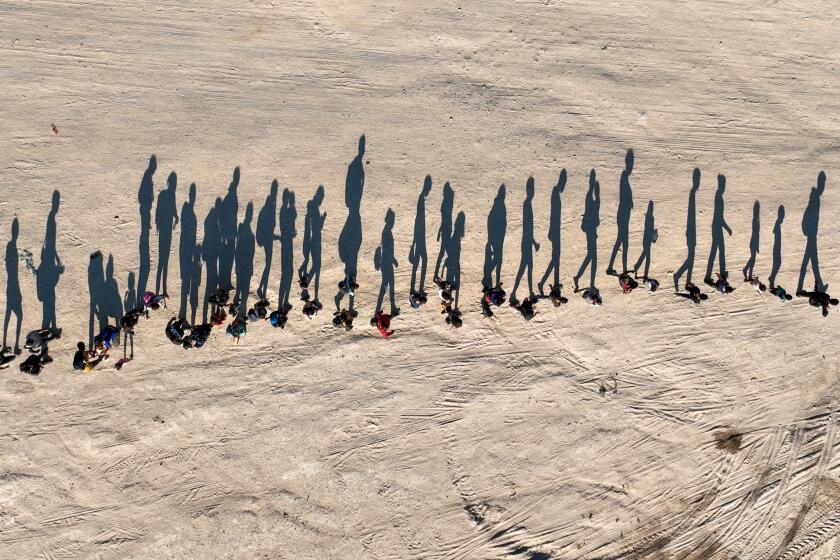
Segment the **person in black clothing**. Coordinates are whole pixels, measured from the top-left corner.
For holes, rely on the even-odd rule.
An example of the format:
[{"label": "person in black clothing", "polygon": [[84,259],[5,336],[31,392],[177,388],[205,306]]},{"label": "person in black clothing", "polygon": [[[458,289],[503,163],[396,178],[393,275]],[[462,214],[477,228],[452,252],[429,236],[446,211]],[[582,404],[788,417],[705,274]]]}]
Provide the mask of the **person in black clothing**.
[{"label": "person in black clothing", "polygon": [[177,319],[172,316],[167,325],[165,331],[167,338],[174,344],[179,345],[183,343],[183,339],[186,331],[190,329],[190,325],[185,318]]}]

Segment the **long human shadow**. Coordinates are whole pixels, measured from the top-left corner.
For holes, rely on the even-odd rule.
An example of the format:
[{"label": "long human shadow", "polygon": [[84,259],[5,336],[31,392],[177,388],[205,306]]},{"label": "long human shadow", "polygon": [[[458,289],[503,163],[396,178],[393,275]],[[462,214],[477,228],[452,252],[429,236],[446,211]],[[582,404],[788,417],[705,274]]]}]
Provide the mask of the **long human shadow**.
[{"label": "long human shadow", "polygon": [[591,275],[589,288],[595,288],[595,280],[597,269],[597,230],[600,224],[600,186],[596,178],[596,173],[593,168],[590,173],[588,190],[586,194],[584,212],[581,223],[581,230],[585,233],[587,252],[574,279],[574,288],[577,293],[579,289],[579,280],[588,266]]},{"label": "long human shadow", "polygon": [[105,292],[105,276],[102,252],[97,250],[91,256],[89,261],[88,270],[89,308],[89,347],[92,347],[97,323],[101,326],[107,323],[107,315],[105,307],[102,304],[102,299]]},{"label": "long human shadow", "polygon": [[276,179],[271,182],[270,190],[258,215],[256,229],[256,244],[264,249],[265,262],[264,267],[257,290],[258,297],[266,298],[273,256],[274,242],[277,238],[275,232],[277,221],[277,203],[278,183]]},{"label": "long human shadow", "polygon": [[47,219],[45,238],[41,249],[40,262],[36,276],[37,297],[42,303],[42,328],[57,328],[56,305],[56,288],[60,278],[65,269],[57,253],[57,227],[56,218],[60,204],[60,193],[56,189],[52,196],[52,207]]},{"label": "long human shadow", "polygon": [[461,257],[462,243],[465,233],[465,213],[461,210],[456,217],[449,244],[447,250],[447,254],[444,267],[445,271],[445,280],[449,282],[455,292],[453,304],[454,309],[458,307],[458,301],[460,292],[461,280]]},{"label": "long human shadow", "polygon": [[294,279],[294,239],[297,235],[296,226],[297,211],[295,205],[295,193],[285,188],[282,195],[282,204],[279,212],[280,230],[280,249],[281,271],[278,304],[279,308],[288,310],[292,307],[289,300]]},{"label": "long human shadow", "polygon": [[644,225],[642,247],[642,251],[633,268],[634,274],[638,274],[638,270],[644,265],[643,276],[646,280],[649,276],[652,244],[656,235],[654,215],[654,202],[650,200],[647,207]]},{"label": "long human shadow", "polygon": [[123,302],[120,290],[116,279],[114,275],[115,271],[114,258],[110,253],[105,268],[105,274],[102,293],[100,297],[99,305],[105,318],[105,323],[100,325],[100,329],[107,324],[118,325],[120,319],[123,315]]},{"label": "long human shadow", "polygon": [[180,217],[180,229],[179,258],[181,285],[181,298],[178,318],[186,318],[188,301],[191,305],[191,324],[195,324],[198,304],[198,292],[201,279],[201,257],[197,240],[197,218],[195,213],[196,191],[196,183],[191,183],[189,190],[189,196],[182,206]]},{"label": "long human shadow", "polygon": [[714,283],[712,275],[716,256],[719,260],[719,272],[722,278],[728,278],[725,257],[725,243],[723,232],[725,229],[731,237],[732,231],[724,217],[725,204],[723,198],[726,186],[726,177],[720,173],[717,178],[718,184],[714,199],[714,208],[711,228],[712,240],[706,274],[704,281],[707,283]]},{"label": "long human shadow", "polygon": [[454,191],[451,187],[449,182],[446,182],[443,187],[443,192],[440,212],[441,220],[436,238],[440,243],[440,247],[436,262],[434,276],[439,277],[441,273],[441,266],[444,260],[450,239],[452,235],[454,199]]},{"label": "long human shadow", "polygon": [[22,303],[22,295],[20,287],[18,271],[19,259],[17,244],[19,232],[19,222],[16,216],[11,223],[11,238],[6,247],[5,262],[7,287],[6,288],[6,305],[2,348],[4,352],[8,349],[7,341],[8,329],[12,313],[16,318],[16,330],[14,352],[19,354],[20,350],[19,344],[23,318]]},{"label": "long human shadow", "polygon": [[538,290],[542,296],[544,292],[544,285],[553,272],[553,286],[561,286],[560,279],[561,233],[562,217],[562,203],[561,194],[564,192],[567,180],[567,173],[565,169],[562,169],[557,183],[552,189],[550,205],[550,220],[548,238],[551,243],[551,254],[549,263],[544,274],[538,284]]},{"label": "long human shadow", "polygon": [[170,253],[174,226],[178,224],[179,219],[177,214],[176,201],[177,174],[173,171],[168,175],[166,188],[159,193],[157,203],[155,215],[155,223],[158,236],[158,263],[156,277],[156,286],[155,293],[167,295],[167,281]]},{"label": "long human shadow", "polygon": [[769,286],[771,290],[776,287],[775,280],[780,269],[782,260],[782,226],[785,216],[785,209],[783,205],[779,205],[777,212],[777,218],[773,228],[774,240],[772,258],[772,267],[771,272],[768,278]]},{"label": "long human shadow", "polygon": [[[411,283],[410,292],[424,294],[424,289],[428,258],[426,246],[426,224],[425,220],[426,206],[426,200],[432,188],[432,180],[430,175],[426,175],[423,186],[417,201],[412,244],[409,251],[408,260],[412,264]],[[420,272],[418,286],[417,279],[418,268]]]},{"label": "long human shadow", "polygon": [[138,198],[140,217],[139,256],[139,268],[137,290],[141,294],[146,291],[151,266],[150,255],[151,212],[154,199],[154,188],[153,177],[157,167],[156,156],[152,154],[149,160],[148,166],[142,177],[138,193]]},{"label": "long human shadow", "polygon": [[811,188],[808,204],[802,218],[802,231],[806,238],[806,244],[797,287],[797,293],[803,291],[805,279],[809,263],[811,265],[814,281],[815,291],[822,292],[827,291],[827,285],[823,284],[819,268],[817,239],[818,235],[821,197],[825,188],[826,175],[824,171],[819,171],[816,186]]},{"label": "long human shadow", "polygon": [[524,275],[527,271],[527,280],[530,300],[535,297],[532,284],[533,278],[533,251],[538,251],[540,246],[534,237],[533,199],[535,194],[534,181],[533,177],[529,177],[526,184],[526,197],[523,203],[521,250],[520,264],[516,276],[510,299],[512,303],[516,301],[516,292]]},{"label": "long human shadow", "polygon": [[685,273],[686,277],[686,283],[691,283],[692,279],[693,266],[695,260],[696,238],[696,194],[700,187],[701,172],[698,168],[694,168],[692,178],[692,186],[689,193],[686,226],[686,235],[687,255],[686,259],[679,269],[675,272],[673,277],[676,292],[679,292],[679,280]]},{"label": "long human shadow", "polygon": [[387,290],[389,295],[391,310],[390,314],[393,316],[398,314],[399,310],[396,306],[394,280],[394,271],[398,264],[394,252],[393,228],[395,220],[395,213],[390,207],[385,214],[385,224],[381,236],[381,243],[376,251],[374,259],[375,268],[381,272],[381,284],[376,306],[376,312],[381,311],[385,295]]},{"label": "long human shadow", "polygon": [[136,289],[135,286],[135,274],[133,271],[129,271],[128,275],[127,284],[128,286],[123,298],[123,307],[126,312],[133,310],[137,310],[139,308]]},{"label": "long human shadow", "polygon": [[[222,249],[222,234],[219,221],[219,217],[222,210],[222,199],[217,197],[213,206],[209,211],[203,223],[203,238],[201,246],[201,253],[205,268],[205,290],[202,307],[202,323],[206,323],[208,318],[209,298],[215,294],[220,285],[219,268],[219,262]],[[228,290],[232,287],[230,283],[226,283],[224,287]]]},{"label": "long human shadow", "polygon": [[320,207],[324,199],[324,187],[320,184],[312,198],[307,202],[304,227],[303,242],[303,260],[299,270],[299,277],[304,279],[307,285],[313,287],[313,301],[319,303],[318,295],[321,266],[322,244],[322,233],[327,214],[320,211]]},{"label": "long human shadow", "polygon": [[253,262],[255,254],[255,238],[251,227],[253,218],[253,203],[249,202],[246,207],[244,219],[238,226],[236,241],[235,265],[236,279],[236,289],[234,301],[239,303],[239,316],[243,318],[248,308],[247,303],[254,266]]},{"label": "long human shadow", "polygon": [[[339,237],[339,256],[344,266],[345,275],[355,278],[357,271],[358,255],[362,241],[362,227],[360,209],[364,186],[364,165],[363,160],[365,149],[365,136],[361,135],[358,144],[358,153],[348,167],[345,184],[345,204],[348,209],[348,216]],[[340,289],[335,298],[336,309],[340,311],[340,305],[345,293]],[[354,301],[354,295],[349,295],[349,310],[353,311]]]},{"label": "long human shadow", "polygon": [[756,200],[753,207],[752,228],[750,243],[750,256],[742,271],[745,279],[753,278],[754,274],[754,268],[757,256],[760,246],[760,204],[758,200]]},{"label": "long human shadow", "polygon": [[615,274],[614,263],[618,250],[622,250],[622,271],[627,272],[627,268],[629,237],[629,223],[632,209],[634,208],[632,190],[629,179],[633,170],[634,162],[634,154],[632,149],[628,149],[626,154],[625,163],[625,168],[621,174],[619,194],[619,201],[616,220],[617,228],[617,236],[613,248],[609,264],[606,270],[607,274]]},{"label": "long human shadow", "polygon": [[487,242],[485,248],[485,253],[483,285],[488,288],[492,288],[501,284],[501,271],[507,223],[507,215],[505,203],[505,197],[506,189],[503,183],[499,188],[487,219]]},{"label": "long human shadow", "polygon": [[232,286],[232,273],[236,252],[236,243],[238,227],[238,195],[237,191],[240,179],[240,169],[238,166],[234,169],[232,179],[218,213],[220,232],[219,269],[219,283],[225,286]]}]

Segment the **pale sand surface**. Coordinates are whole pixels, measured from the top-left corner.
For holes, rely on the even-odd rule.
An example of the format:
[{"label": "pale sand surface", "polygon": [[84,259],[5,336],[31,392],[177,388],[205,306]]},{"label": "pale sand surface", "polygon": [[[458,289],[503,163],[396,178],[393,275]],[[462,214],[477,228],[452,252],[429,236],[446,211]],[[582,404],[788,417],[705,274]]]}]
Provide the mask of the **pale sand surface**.
[{"label": "pale sand surface", "polygon": [[[761,202],[761,250],[755,270],[765,279],[769,272],[777,206],[786,206],[780,284],[794,291],[805,244],[799,222],[820,169],[828,175],[819,233],[820,265],[830,291],[840,291],[838,156],[840,152],[838,11],[832,2],[743,3],[733,2],[382,2],[332,0],[264,3],[2,2],[1,7],[0,243],[7,244],[13,215],[20,219],[19,248],[33,251],[37,267],[53,189],[61,192],[56,251],[66,268],[57,287],[57,321],[66,334],[50,348],[57,361],[34,379],[12,367],[0,373],[0,558],[302,558],[749,559],[840,558],[840,431],[838,413],[837,307],[825,320],[801,298],[785,305],[739,281],[749,250],[753,201]],[[88,253],[112,254],[120,294],[138,265],[138,187],[151,154],[156,154],[155,196],[176,171],[178,211],[195,181],[199,235],[214,198],[225,194],[234,166],[240,166],[239,218],[252,200],[257,216],[274,178],[297,194],[296,268],[306,202],[320,183],[326,188],[322,296],[327,308],[309,323],[296,305],[285,331],[254,324],[238,348],[218,332],[202,350],[183,351],[164,340],[165,312],[139,324],[134,362],[119,372],[108,363],[85,376],[69,366],[76,342],[88,339]],[[598,279],[606,304],[595,310],[569,291],[570,304],[556,311],[543,301],[530,324],[508,307],[484,321],[478,305],[489,210],[499,184],[506,183],[508,220],[503,280],[510,287],[518,264],[525,181],[535,178],[535,276],[541,276],[548,259],[549,195],[562,167],[569,171],[563,209],[562,280],[568,288],[586,249],[580,222],[589,169],[597,169],[602,196]],[[442,185],[449,180],[467,223],[462,255],[464,328],[447,329],[434,301],[419,311],[408,309],[409,260],[417,196],[427,173],[434,181],[427,205],[427,245],[433,269]],[[698,196],[696,282],[706,269],[716,173],[726,174],[727,260],[737,292],[696,306],[673,296],[670,274],[685,259],[686,204],[694,166],[704,172]],[[342,274],[336,243],[345,219],[344,180],[360,134],[367,135],[357,329],[345,335],[329,325],[332,294]],[[652,271],[663,290],[624,295],[605,271],[614,237],[619,178],[627,148],[635,149],[630,263],[639,255],[646,203],[654,199],[659,241],[654,246]],[[397,289],[403,314],[393,322],[398,334],[387,342],[368,326],[380,280],[372,261],[388,207],[396,212]],[[40,325],[41,311],[32,274],[20,263],[25,332]],[[174,233],[169,271],[170,312],[180,307],[179,226]],[[714,435],[731,428],[742,434],[740,450],[719,449]],[[276,304],[280,251],[275,247],[269,296]],[[150,283],[154,287],[158,240],[152,224]],[[598,383],[618,378],[618,393],[600,397]],[[265,262],[257,247],[252,290]]]}]

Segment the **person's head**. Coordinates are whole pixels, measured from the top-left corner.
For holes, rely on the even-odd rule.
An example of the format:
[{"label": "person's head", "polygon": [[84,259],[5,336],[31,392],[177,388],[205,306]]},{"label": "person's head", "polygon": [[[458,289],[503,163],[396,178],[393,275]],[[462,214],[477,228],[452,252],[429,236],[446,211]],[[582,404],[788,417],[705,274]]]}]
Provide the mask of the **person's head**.
[{"label": "person's head", "polygon": [[421,193],[423,197],[427,197],[431,191],[432,185],[432,179],[430,175],[427,175],[424,180],[423,187]]},{"label": "person's head", "polygon": [[173,191],[173,193],[176,189],[177,183],[177,176],[176,174],[173,170],[169,175],[167,179],[167,189]]},{"label": "person's head", "polygon": [[726,186],[726,179],[724,175],[722,174],[718,174],[717,178],[718,184],[718,191],[724,191]]},{"label": "person's head", "polygon": [[535,183],[533,177],[529,177],[526,183],[526,198],[529,199],[533,198],[535,190]]},{"label": "person's head", "polygon": [[699,168],[695,167],[693,171],[692,180],[692,187],[694,190],[698,190],[700,186],[701,172]]},{"label": "person's head", "polygon": [[394,211],[390,208],[387,209],[385,216],[385,223],[388,228],[392,228],[394,224],[395,219],[395,215]]},{"label": "person's head", "polygon": [[816,188],[819,195],[820,195],[824,192],[826,179],[826,175],[824,171],[820,171],[818,175]]},{"label": "person's head", "polygon": [[[336,314],[333,318],[332,322],[334,326],[338,327],[342,325],[342,318],[340,314]],[[275,326],[276,326],[273,322],[271,323]]]},{"label": "person's head", "polygon": [[52,211],[53,213],[57,213],[59,208],[60,202],[60,193],[58,190],[54,190],[52,194]]},{"label": "person's head", "polygon": [[365,153],[365,149],[366,141],[365,136],[366,135],[362,134],[359,139],[358,144],[358,155],[361,156]]},{"label": "person's head", "polygon": [[628,176],[632,173],[634,164],[634,153],[632,149],[628,149],[626,154],[625,161],[625,170]]},{"label": "person's head", "polygon": [[324,199],[325,193],[323,185],[319,185],[317,189],[316,190],[314,197],[313,197],[317,205],[320,205]]},{"label": "person's head", "polygon": [[183,338],[182,343],[182,347],[185,349],[189,349],[193,347],[193,343],[194,343],[192,336],[187,336]]},{"label": "person's head", "polygon": [[560,193],[564,192],[566,186],[567,180],[567,172],[565,168],[563,168],[560,173],[557,185],[557,188]]},{"label": "person's head", "polygon": [[817,297],[812,295],[813,296],[809,296],[809,304],[816,307],[821,305]]},{"label": "person's head", "polygon": [[16,240],[19,234],[19,222],[17,217],[15,217],[12,222],[11,228],[11,232],[12,240]]},{"label": "person's head", "polygon": [[460,211],[457,216],[455,222],[453,230],[453,236],[457,238],[463,238],[465,234],[465,213],[462,211]]},{"label": "person's head", "polygon": [[189,191],[189,201],[190,205],[194,205],[196,200],[196,192],[197,190],[196,183],[194,182],[190,184]]}]

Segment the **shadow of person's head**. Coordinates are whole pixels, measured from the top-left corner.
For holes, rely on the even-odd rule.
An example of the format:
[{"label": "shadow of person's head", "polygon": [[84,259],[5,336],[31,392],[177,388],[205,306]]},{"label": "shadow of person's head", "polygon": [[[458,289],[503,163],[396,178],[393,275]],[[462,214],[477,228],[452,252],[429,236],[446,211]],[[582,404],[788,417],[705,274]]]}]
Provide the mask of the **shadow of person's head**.
[{"label": "shadow of person's head", "polygon": [[272,199],[276,199],[279,186],[277,179],[274,179],[271,184],[269,197]]},{"label": "shadow of person's head", "polygon": [[53,194],[52,195],[52,213],[57,213],[60,205],[60,193],[58,190],[54,190]]},{"label": "shadow of person's head", "polygon": [[778,223],[782,223],[785,217],[785,208],[782,204],[778,207],[777,214],[777,221]]},{"label": "shadow of person's head", "polygon": [[718,191],[722,192],[725,190],[726,186],[726,179],[724,175],[720,173],[717,177],[718,187]]},{"label": "shadow of person's head", "polygon": [[366,135],[362,134],[359,139],[358,144],[358,155],[361,157],[365,152],[365,147],[366,141],[365,136]]},{"label": "shadow of person's head", "polygon": [[589,189],[592,190],[597,182],[596,177],[596,171],[594,168],[590,170],[589,179]]},{"label": "shadow of person's head", "polygon": [[824,192],[826,179],[826,175],[824,171],[820,171],[818,175],[816,188],[819,195],[820,195]]},{"label": "shadow of person's head", "polygon": [[13,241],[14,241],[18,238],[19,232],[19,222],[17,217],[15,217],[12,222],[11,229],[12,242]]},{"label": "shadow of person's head", "polygon": [[236,166],[233,171],[232,180],[229,186],[229,191],[235,190],[238,186],[240,179],[240,167]]},{"label": "shadow of person's head", "polygon": [[529,199],[533,198],[535,189],[534,185],[534,181],[533,177],[529,177],[526,183],[526,197]]},{"label": "shadow of person's head", "polygon": [[248,202],[246,209],[244,220],[244,224],[248,224],[252,221],[253,213],[253,202]]},{"label": "shadow of person's head", "polygon": [[157,165],[156,156],[153,154],[149,157],[148,170],[149,173],[153,173],[156,171]]},{"label": "shadow of person's head", "polygon": [[173,170],[169,175],[167,179],[167,189],[173,191],[175,191],[177,184],[177,176],[176,174]]},{"label": "shadow of person's head", "polygon": [[692,180],[692,186],[694,190],[698,190],[700,186],[701,172],[699,168],[695,167],[693,171]]},{"label": "shadow of person's head", "polygon": [[389,228],[393,227],[395,220],[395,213],[390,207],[386,212],[385,219],[385,223],[388,228]]},{"label": "shadow of person's head", "polygon": [[192,182],[190,186],[189,191],[189,201],[190,205],[194,205],[196,200],[196,194],[197,188],[196,183]]},{"label": "shadow of person's head", "polygon": [[635,157],[632,149],[628,149],[626,154],[625,161],[625,171],[627,175],[631,174],[633,170]]},{"label": "shadow of person's head", "polygon": [[314,200],[317,205],[320,205],[323,200],[325,195],[325,191],[323,185],[319,185],[316,191],[314,196]]},{"label": "shadow of person's head", "polygon": [[563,168],[560,173],[557,185],[559,192],[562,193],[565,189],[567,181],[567,172],[565,168]]},{"label": "shadow of person's head", "polygon": [[432,188],[432,179],[430,175],[427,175],[424,180],[424,182],[422,190],[422,194],[424,197],[428,196]]}]

